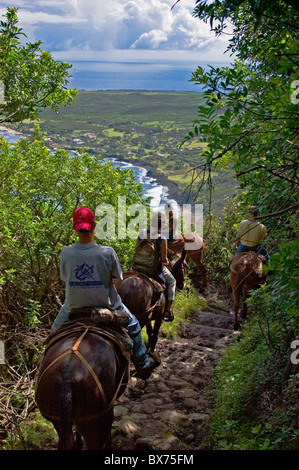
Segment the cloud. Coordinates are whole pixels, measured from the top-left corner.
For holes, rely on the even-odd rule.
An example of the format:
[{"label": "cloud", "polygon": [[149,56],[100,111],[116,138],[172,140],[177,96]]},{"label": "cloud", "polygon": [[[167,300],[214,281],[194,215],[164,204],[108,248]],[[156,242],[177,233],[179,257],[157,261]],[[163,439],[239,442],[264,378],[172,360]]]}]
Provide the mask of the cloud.
[{"label": "cloud", "polygon": [[[212,51],[219,55],[219,50],[226,50],[226,43],[223,38],[216,38],[207,25],[192,16],[192,11],[195,5],[195,0],[181,0],[172,11],[173,0],[38,0],[33,1],[25,0],[15,0],[13,4],[19,8],[19,23],[26,33],[30,41],[41,40],[45,49],[52,51],[95,51],[118,50],[160,50]],[[3,7],[10,5],[2,2]]]},{"label": "cloud", "polygon": [[190,11],[185,8],[180,8],[176,15],[168,15],[168,20],[166,23],[161,21],[160,25],[143,33],[139,37],[131,46],[132,48],[151,49],[182,50],[197,50],[199,51],[214,44],[217,40],[212,32],[210,32],[209,28],[205,23],[201,23],[190,15]]}]

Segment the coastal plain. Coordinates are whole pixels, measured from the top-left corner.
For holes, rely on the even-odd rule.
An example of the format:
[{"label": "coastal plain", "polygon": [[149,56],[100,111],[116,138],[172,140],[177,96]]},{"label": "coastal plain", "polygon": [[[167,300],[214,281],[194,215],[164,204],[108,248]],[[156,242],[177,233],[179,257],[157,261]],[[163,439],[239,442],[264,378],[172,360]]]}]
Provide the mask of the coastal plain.
[{"label": "coastal plain", "polygon": [[[201,179],[197,178],[190,189],[190,184],[194,175],[192,169],[198,164],[201,152],[206,144],[194,139],[181,146],[184,139],[192,129],[192,123],[197,117],[197,107],[204,104],[204,94],[200,92],[132,91],[90,91],[80,90],[77,96],[76,103],[59,109],[57,113],[47,109],[42,111],[39,123],[46,144],[53,149],[64,148],[68,150],[82,149],[92,154],[100,155],[104,158],[113,158],[146,168],[149,176],[154,177],[161,184],[169,188],[169,196],[180,204],[187,203],[204,204],[204,213],[209,209],[209,191],[203,188],[198,194],[197,189]],[[221,171],[212,174],[215,190],[211,207],[213,212],[220,213],[225,203],[225,198],[234,195],[236,184],[229,171]],[[33,123],[24,122],[18,128],[27,134],[33,132]]]}]

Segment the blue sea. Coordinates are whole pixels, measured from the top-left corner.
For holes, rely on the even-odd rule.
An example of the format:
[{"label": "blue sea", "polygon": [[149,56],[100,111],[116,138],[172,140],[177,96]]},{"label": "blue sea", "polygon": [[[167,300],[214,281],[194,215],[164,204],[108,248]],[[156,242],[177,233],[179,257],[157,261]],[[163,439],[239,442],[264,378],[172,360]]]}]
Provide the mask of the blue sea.
[{"label": "blue sea", "polygon": [[70,72],[74,78],[70,82],[70,86],[79,90],[138,90],[161,91],[202,91],[201,87],[190,81],[192,72],[194,72],[199,64],[171,63],[147,63],[92,61],[77,61],[72,62],[73,68]]}]

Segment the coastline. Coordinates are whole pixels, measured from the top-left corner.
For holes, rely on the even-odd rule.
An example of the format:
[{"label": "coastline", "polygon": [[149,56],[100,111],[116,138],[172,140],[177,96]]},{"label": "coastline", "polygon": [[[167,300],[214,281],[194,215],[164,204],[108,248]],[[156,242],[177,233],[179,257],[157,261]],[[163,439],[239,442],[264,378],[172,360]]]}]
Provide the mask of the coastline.
[{"label": "coastline", "polygon": [[165,186],[168,188],[168,198],[176,200],[179,205],[186,203],[187,203],[188,196],[183,194],[178,187],[177,184],[169,180],[166,176],[161,174],[160,172],[156,172],[154,167],[149,164],[144,164],[143,162],[142,167],[143,169],[144,167],[147,171],[147,176],[154,178],[160,185]]},{"label": "coastline", "polygon": [[178,205],[186,204],[186,203],[190,202],[189,199],[188,194],[185,194],[180,190],[175,182],[171,181],[164,175],[157,171],[156,172],[156,168],[149,163],[141,162],[137,160],[131,161],[128,157],[124,157],[118,154],[107,155],[106,159],[107,158],[114,158],[118,161],[124,163],[131,164],[147,171],[147,177],[155,179],[158,184],[162,186],[167,187],[168,191],[168,198],[176,201]]},{"label": "coastline", "polygon": [[6,126],[2,125],[0,125],[0,132],[8,132],[12,134],[18,135],[22,135],[22,133]]},{"label": "coastline", "polygon": [[[153,178],[158,184],[167,188],[168,191],[167,198],[176,201],[178,205],[180,205],[187,202],[186,198],[179,189],[177,185],[173,182],[167,179],[167,177],[158,172],[156,172],[154,167],[148,163],[146,164],[143,162],[134,162],[122,157],[121,155],[113,155],[108,157],[116,158],[121,162],[125,163],[129,163],[139,167],[141,169],[145,169],[148,177]],[[0,133],[7,133],[13,135],[19,135],[25,137],[24,133],[15,130],[6,126],[0,125]],[[67,150],[71,150],[70,149],[63,147]]]}]

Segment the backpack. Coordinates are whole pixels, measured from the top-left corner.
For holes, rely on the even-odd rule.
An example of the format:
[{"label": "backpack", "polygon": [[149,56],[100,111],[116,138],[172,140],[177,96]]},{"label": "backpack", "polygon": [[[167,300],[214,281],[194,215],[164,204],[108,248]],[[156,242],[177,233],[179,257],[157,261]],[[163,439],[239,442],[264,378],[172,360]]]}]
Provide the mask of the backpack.
[{"label": "backpack", "polygon": [[132,267],[135,270],[147,275],[151,277],[155,275],[158,271],[160,266],[160,261],[157,240],[152,240],[148,238],[146,239],[139,239],[135,247],[135,251],[133,256]]}]

